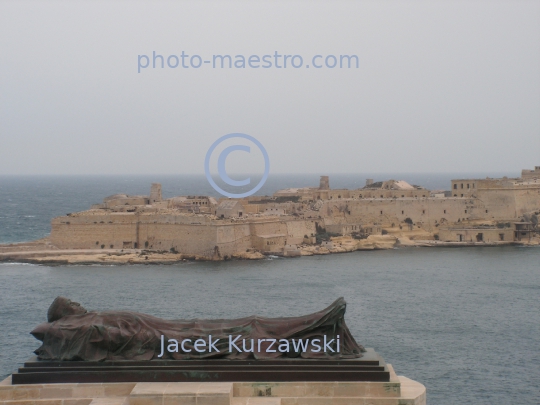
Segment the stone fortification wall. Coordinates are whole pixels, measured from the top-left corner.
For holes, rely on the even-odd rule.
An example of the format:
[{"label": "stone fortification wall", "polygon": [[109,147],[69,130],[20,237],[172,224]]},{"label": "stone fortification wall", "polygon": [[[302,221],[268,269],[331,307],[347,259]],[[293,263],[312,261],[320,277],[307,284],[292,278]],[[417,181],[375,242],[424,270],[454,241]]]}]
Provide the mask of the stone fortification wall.
[{"label": "stone fortification wall", "polygon": [[173,224],[179,224],[202,225],[210,225],[214,223],[211,218],[207,216],[203,215],[180,215],[170,213],[172,214],[155,214],[141,215],[140,220],[144,222],[164,223]]},{"label": "stone fortification wall", "polygon": [[516,195],[515,190],[498,188],[494,188],[490,189],[482,189],[477,191],[477,198],[485,205],[487,212],[486,218],[499,219],[513,219],[517,218],[516,205]]},{"label": "stone fortification wall", "polygon": [[421,198],[374,199],[326,201],[319,212],[324,216],[348,223],[378,223],[384,226],[401,223],[409,218],[415,223],[427,225],[427,229],[432,229],[434,225],[444,223],[455,223],[467,220],[479,220],[510,221],[518,219],[525,213],[536,212],[540,210],[540,187],[533,185],[507,185],[490,181],[491,189],[480,185],[477,189],[478,197]]},{"label": "stone fortification wall", "polygon": [[288,234],[287,229],[286,221],[282,220],[278,220],[274,219],[275,220],[269,220],[257,222],[253,222],[249,224],[250,228],[250,235],[270,235],[281,234],[286,235]]},{"label": "stone fortification wall", "polygon": [[147,223],[139,224],[139,247],[157,250],[173,250],[181,253],[204,256],[210,258],[214,255],[215,247],[217,244],[216,227],[212,225],[196,225],[177,223]]},{"label": "stone fortification wall", "polygon": [[235,224],[220,224],[216,225],[217,238],[216,247],[218,245],[219,253],[222,257],[231,255],[237,252],[243,252],[252,247],[252,241],[249,224],[245,223],[237,223]]},{"label": "stone fortification wall", "polygon": [[[56,218],[52,222],[51,243],[61,249],[123,249],[134,248],[160,250],[175,250],[181,253],[208,257],[227,256],[245,251],[261,243],[255,236],[285,235],[284,245],[296,245],[304,242],[304,237],[317,233],[315,221],[308,218],[311,213],[321,216],[326,224],[352,224],[359,226],[393,227],[406,222],[435,233],[443,226],[471,221],[498,221],[511,222],[519,219],[523,214],[540,211],[540,180],[504,179],[454,180],[460,190],[476,190],[467,197],[431,198],[428,190],[387,190],[383,189],[339,190],[319,190],[320,193],[331,193],[332,199],[315,202],[317,211],[306,211],[304,219],[292,215],[288,216],[252,217],[248,219],[217,219],[211,215],[193,214],[182,214],[177,211],[152,207],[129,208],[137,212],[114,212],[98,209]],[[271,202],[267,204],[251,204],[260,208],[266,206],[283,213],[300,208],[301,204],[288,202],[282,203]],[[121,199],[123,195],[115,195],[105,200]],[[500,233],[494,232],[493,238],[500,237]],[[235,205],[242,210],[242,205],[235,201]],[[448,236],[453,239],[457,234]]]},{"label": "stone fortification wall", "polygon": [[315,221],[311,220],[300,220],[298,221],[288,221],[286,224],[287,244],[292,245],[297,245],[302,243],[305,235],[310,236],[313,234],[316,234]]},{"label": "stone fortification wall", "polygon": [[99,213],[85,215],[75,215],[56,218],[52,220],[51,242],[57,247],[63,249],[127,249],[136,248],[166,251],[173,250],[187,254],[204,256],[210,258],[218,255],[222,257],[231,255],[238,252],[244,252],[254,246],[253,235],[286,234],[286,244],[300,244],[305,234],[315,233],[315,226],[313,221],[273,219],[254,223],[243,221],[236,222],[220,220],[216,221],[200,215],[190,215],[119,213],[100,214]]},{"label": "stone fortification wall", "polygon": [[516,192],[516,213],[520,218],[524,213],[535,212],[540,211],[540,183],[538,187],[528,187],[518,188]]},{"label": "stone fortification wall", "polygon": [[146,205],[149,204],[149,198],[142,196],[135,196],[131,197],[127,197],[111,198],[104,200],[103,207],[110,208],[120,206]]},{"label": "stone fortification wall", "polygon": [[430,193],[430,190],[420,189],[391,190],[378,188],[371,189],[367,189],[345,190],[346,189],[327,190],[317,191],[313,192],[313,199],[316,200],[320,199],[325,200],[356,199],[390,198],[403,198],[407,197],[414,198],[422,198],[429,197]]},{"label": "stone fortification wall", "polygon": [[[50,239],[52,244],[62,249],[90,249],[111,248],[120,249],[124,247],[124,242],[131,242],[132,244],[136,241],[137,225],[133,214],[127,214],[119,213],[114,215],[68,216],[53,218],[51,225],[51,232]],[[133,245],[125,247],[133,247]]]},{"label": "stone fortification wall", "polygon": [[406,198],[402,199],[371,199],[336,201],[326,201],[320,212],[326,217],[343,219],[343,222],[365,224],[376,223],[385,226],[402,223],[409,217],[414,223],[425,224],[429,228],[439,223],[455,222],[472,219],[481,219],[485,217],[485,208],[480,200],[469,198]]},{"label": "stone fortification wall", "polygon": [[533,170],[528,170],[526,169],[522,170],[521,177],[523,179],[540,179],[540,166],[535,166],[535,169]]},{"label": "stone fortification wall", "polygon": [[440,229],[439,234],[439,240],[451,242],[485,242],[489,243],[496,242],[506,242],[513,241],[514,237],[514,230],[510,228],[499,229],[495,228],[491,229],[481,228],[450,228],[448,229]]},{"label": "stone fortification wall", "polygon": [[173,249],[186,254],[212,255],[217,242],[216,233],[216,228],[205,216],[188,216],[157,214],[150,214],[138,215],[134,213],[111,213],[105,214],[70,216],[56,218],[52,220],[51,243],[62,249],[106,249],[145,248],[157,250],[169,250]]},{"label": "stone fortification wall", "polygon": [[513,180],[500,181],[486,180],[479,181],[477,196],[488,209],[489,217],[505,219],[515,219],[520,217],[525,213],[540,210],[540,183],[531,182],[525,183]]},{"label": "stone fortification wall", "polygon": [[311,220],[298,220],[290,218],[286,220],[282,219],[275,219],[271,221],[250,223],[250,231],[252,235],[286,235],[286,244],[290,245],[301,244],[303,241],[305,235],[311,236],[309,235],[316,233],[315,226],[315,222]]}]

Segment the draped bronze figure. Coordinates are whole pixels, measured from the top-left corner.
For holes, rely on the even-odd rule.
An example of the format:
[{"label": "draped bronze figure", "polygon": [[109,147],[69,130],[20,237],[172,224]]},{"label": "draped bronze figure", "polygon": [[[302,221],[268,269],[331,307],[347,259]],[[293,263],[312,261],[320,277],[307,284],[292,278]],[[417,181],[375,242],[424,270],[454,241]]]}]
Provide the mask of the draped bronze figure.
[{"label": "draped bronze figure", "polygon": [[[128,311],[114,311],[96,312],[88,311],[79,304],[63,297],[57,297],[48,310],[48,321],[36,327],[31,334],[43,343],[35,352],[41,360],[85,361],[175,359],[179,360],[206,359],[266,359],[293,358],[316,359],[349,359],[360,358],[365,349],[355,341],[345,323],[344,316],[346,308],[346,301],[341,297],[324,310],[309,315],[297,317],[269,318],[254,316],[229,320],[222,319],[210,320],[165,320],[149,315]],[[250,351],[230,349],[230,336],[245,339],[263,340],[262,344],[257,345]],[[292,342],[309,341],[309,349],[313,349],[312,343],[317,340],[334,343],[330,351],[300,350]],[[194,342],[198,339],[208,340],[210,335],[218,350],[195,350]],[[288,352],[269,351],[269,346],[272,341],[280,342],[287,341],[291,343]],[[161,357],[163,341],[185,342],[177,351],[166,351]]]}]

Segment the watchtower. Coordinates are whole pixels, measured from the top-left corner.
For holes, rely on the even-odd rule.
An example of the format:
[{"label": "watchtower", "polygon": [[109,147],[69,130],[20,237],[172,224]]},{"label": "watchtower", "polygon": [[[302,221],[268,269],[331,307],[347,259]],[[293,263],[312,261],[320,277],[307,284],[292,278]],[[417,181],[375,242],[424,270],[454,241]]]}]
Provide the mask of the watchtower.
[{"label": "watchtower", "polygon": [[151,204],[162,201],[162,188],[161,184],[157,183],[152,183],[151,188],[150,195],[149,199]]},{"label": "watchtower", "polygon": [[320,179],[320,183],[319,190],[328,190],[330,189],[329,184],[329,176],[321,176]]}]

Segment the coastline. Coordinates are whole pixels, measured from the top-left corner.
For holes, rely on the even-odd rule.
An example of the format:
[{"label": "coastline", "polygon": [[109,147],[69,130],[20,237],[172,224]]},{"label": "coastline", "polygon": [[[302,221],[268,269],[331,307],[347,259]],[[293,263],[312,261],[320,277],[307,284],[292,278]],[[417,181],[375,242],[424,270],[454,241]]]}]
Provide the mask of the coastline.
[{"label": "coastline", "polygon": [[318,245],[301,245],[295,250],[281,253],[271,252],[264,254],[257,251],[240,252],[228,257],[210,257],[166,251],[154,251],[142,249],[58,249],[51,245],[47,238],[29,242],[6,244],[0,244],[0,262],[7,263],[23,263],[43,265],[121,265],[140,264],[165,265],[191,261],[259,260],[263,260],[272,257],[292,258],[305,256],[328,255],[361,251],[383,250],[407,248],[456,248],[479,247],[522,246],[540,247],[540,240],[534,239],[529,242],[508,241],[504,242],[449,242],[433,240],[417,240],[406,237],[398,237],[390,235],[372,235],[365,239],[358,240],[347,236],[333,237],[326,246]]}]

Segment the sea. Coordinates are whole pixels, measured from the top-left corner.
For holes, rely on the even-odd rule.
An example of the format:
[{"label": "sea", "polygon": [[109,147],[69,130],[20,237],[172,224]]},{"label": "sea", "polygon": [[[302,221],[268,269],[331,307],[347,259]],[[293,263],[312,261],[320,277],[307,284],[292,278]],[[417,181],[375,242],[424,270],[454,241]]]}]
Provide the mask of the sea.
[{"label": "sea", "polygon": [[[347,300],[346,323],[359,344],[375,349],[398,373],[426,385],[428,404],[540,404],[540,264],[540,247],[505,246],[501,247],[434,248],[408,248],[295,258],[270,258],[259,261],[187,262],[170,265],[111,265],[48,266],[0,262],[0,380],[15,372],[40,344],[28,333],[46,318],[47,308],[57,295],[67,296],[91,310],[132,310],[169,319],[214,318],[234,318],[256,314],[269,317],[298,316],[322,310],[340,296]],[[117,193],[148,194],[151,182],[162,182],[164,197],[176,195],[217,195],[203,176],[22,176],[0,177],[0,244],[38,239],[48,235],[52,217],[86,209],[106,196]],[[433,189],[449,189],[451,178],[486,177],[486,173],[426,174],[361,174],[330,175],[330,187],[351,189],[364,186],[366,177],[376,180],[401,179]],[[269,195],[282,187],[318,186],[318,175],[271,175],[259,194]],[[491,178],[500,175],[517,176],[512,173],[491,174]]]}]

